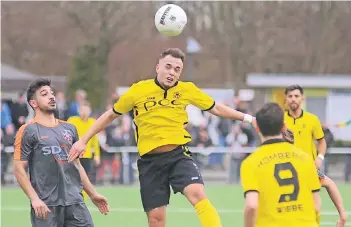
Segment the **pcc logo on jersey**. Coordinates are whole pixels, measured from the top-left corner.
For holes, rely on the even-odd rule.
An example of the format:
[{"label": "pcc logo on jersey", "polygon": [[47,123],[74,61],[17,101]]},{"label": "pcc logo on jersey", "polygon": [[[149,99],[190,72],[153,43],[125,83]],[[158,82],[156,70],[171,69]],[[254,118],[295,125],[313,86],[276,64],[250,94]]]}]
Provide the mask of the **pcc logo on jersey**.
[{"label": "pcc logo on jersey", "polygon": [[148,97],[144,103],[143,104],[145,111],[149,111],[151,109],[156,106],[161,106],[166,107],[166,106],[170,107],[175,108],[178,106],[182,105],[179,99],[181,98],[181,94],[178,92],[177,92],[173,94],[173,98],[175,99],[170,100],[166,98],[165,98],[158,100],[154,97]]}]

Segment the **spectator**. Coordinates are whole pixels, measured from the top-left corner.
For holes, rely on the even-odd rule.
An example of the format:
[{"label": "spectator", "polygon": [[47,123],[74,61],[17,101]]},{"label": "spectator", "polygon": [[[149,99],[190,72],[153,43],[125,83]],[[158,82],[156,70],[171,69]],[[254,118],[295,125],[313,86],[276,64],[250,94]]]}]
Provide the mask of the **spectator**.
[{"label": "spectator", "polygon": [[242,147],[247,147],[251,141],[250,140],[250,134],[247,129],[245,125],[241,125],[240,123],[237,123],[233,125],[232,131],[229,135],[228,133],[226,140],[228,145],[233,148],[234,153],[231,154],[230,163],[230,169],[229,171],[230,175],[229,179],[229,183],[238,183],[240,179],[240,169],[242,161],[249,155],[245,153],[240,153],[240,149],[242,149]]},{"label": "spectator", "polygon": [[29,113],[29,112],[25,97],[23,93],[20,93],[17,101],[11,107],[12,121],[15,127],[16,132],[20,127],[26,123],[26,118],[28,117]]},{"label": "spectator", "polygon": [[1,111],[1,129],[5,132],[6,127],[10,124],[12,124],[11,110],[10,109],[6,102],[4,102],[2,101],[0,105]]},{"label": "spectator", "polygon": [[[122,137],[121,120],[120,118],[116,119],[109,125],[99,135],[100,144],[102,149],[101,152],[102,163],[97,172],[97,180],[99,184],[103,184],[104,177],[105,175],[105,171],[106,167],[109,167],[111,171],[111,176],[110,183],[113,184],[117,183],[119,173],[120,163],[118,156],[118,154],[114,153],[109,153],[108,151],[109,147],[114,147],[112,146],[120,147],[125,145],[125,141]],[[112,105],[110,104],[106,106],[106,110],[112,109]]]},{"label": "spectator", "polygon": [[116,153],[109,153],[108,151],[109,147],[108,143],[110,143],[112,134],[111,136],[112,129],[116,126],[112,125],[108,125],[99,135],[99,139],[101,148],[101,159],[102,161],[100,166],[97,171],[97,182],[99,185],[103,185],[104,181],[105,174],[106,168],[107,166],[110,170],[110,176],[111,174],[110,182],[111,184],[115,184],[117,182],[118,178],[120,164]]},{"label": "spectator", "polygon": [[[332,132],[330,130],[326,124],[322,126],[322,127],[324,134],[325,139],[327,144],[327,149],[326,154],[328,154],[328,150],[332,145],[334,142],[334,136]],[[327,175],[328,175],[328,157],[325,157],[325,159],[323,163],[323,168],[324,168],[323,172]]]},{"label": "spectator", "polygon": [[68,118],[74,116],[78,116],[79,114],[79,107],[81,102],[86,100],[86,96],[87,96],[86,92],[83,90],[80,89],[75,92],[75,101],[72,101],[68,109],[67,115],[66,118]]},{"label": "spectator", "polygon": [[66,119],[67,112],[66,114],[67,108],[66,103],[65,96],[63,92],[57,92],[56,94],[56,98],[57,114],[57,118],[62,120],[66,120],[67,118]]},{"label": "spectator", "polygon": [[5,177],[7,170],[8,167],[10,154],[5,152],[5,148],[8,147],[12,146],[14,145],[15,135],[15,129],[13,124],[8,124],[5,130],[5,134],[1,132],[1,184],[4,185],[6,184]]},{"label": "spectator", "polygon": [[[211,139],[209,136],[208,131],[206,127],[201,127],[200,130],[199,135],[196,139],[195,141],[196,147],[201,148],[206,148],[212,146],[213,146],[213,144]],[[196,153],[194,154],[193,155],[194,159],[200,167],[203,166],[203,165],[200,159],[201,155],[202,154]]]}]

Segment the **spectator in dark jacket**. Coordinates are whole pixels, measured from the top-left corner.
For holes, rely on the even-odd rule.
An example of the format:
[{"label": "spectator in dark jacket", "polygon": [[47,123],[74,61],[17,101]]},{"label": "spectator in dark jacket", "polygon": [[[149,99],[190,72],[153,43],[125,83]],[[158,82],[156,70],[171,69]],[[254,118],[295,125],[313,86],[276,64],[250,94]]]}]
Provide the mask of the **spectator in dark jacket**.
[{"label": "spectator in dark jacket", "polygon": [[24,94],[20,93],[17,102],[14,103],[11,107],[11,111],[13,123],[16,131],[23,125],[24,125],[29,114],[29,112],[26,100]]}]

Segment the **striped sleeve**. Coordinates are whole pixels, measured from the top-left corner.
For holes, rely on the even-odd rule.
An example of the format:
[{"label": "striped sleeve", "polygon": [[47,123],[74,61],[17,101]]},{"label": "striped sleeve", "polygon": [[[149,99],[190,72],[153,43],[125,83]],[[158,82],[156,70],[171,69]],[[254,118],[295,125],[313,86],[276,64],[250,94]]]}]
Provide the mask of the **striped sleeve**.
[{"label": "striped sleeve", "polygon": [[30,124],[26,124],[22,126],[21,126],[16,135],[14,146],[15,147],[14,156],[14,160],[28,161],[29,157],[33,150],[33,137],[32,133],[28,130],[28,125]]}]

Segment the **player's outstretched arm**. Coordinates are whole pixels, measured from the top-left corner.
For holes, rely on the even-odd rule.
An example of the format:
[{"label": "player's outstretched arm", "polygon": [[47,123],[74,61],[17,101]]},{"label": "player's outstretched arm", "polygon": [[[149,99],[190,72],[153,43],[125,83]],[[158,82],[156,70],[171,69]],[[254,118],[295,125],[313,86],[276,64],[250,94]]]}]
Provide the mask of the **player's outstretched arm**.
[{"label": "player's outstretched arm", "polygon": [[259,195],[257,191],[251,191],[246,193],[245,201],[244,216],[244,226],[247,227],[254,227],[256,222],[256,218],[258,206]]},{"label": "player's outstretched arm", "polygon": [[325,153],[326,155],[327,146],[325,138],[321,138],[323,139],[319,139],[317,143],[317,147],[318,155],[316,161],[315,161],[317,169],[320,169],[322,167],[322,163],[324,159]]},{"label": "player's outstretched arm", "polygon": [[76,159],[75,162],[76,165],[79,171],[83,186],[83,188],[91,199],[92,201],[98,208],[101,213],[106,215],[109,211],[108,203],[106,198],[98,193],[95,189],[93,185],[91,183],[84,169],[79,160],[80,159]]},{"label": "player's outstretched arm", "polygon": [[235,120],[239,120],[247,122],[251,124],[255,124],[255,118],[248,114],[245,114],[239,111],[233,109],[223,104],[219,103],[218,104],[216,103],[215,105],[209,112],[216,116],[230,119]]},{"label": "player's outstretched arm", "polygon": [[329,195],[336,208],[338,211],[340,218],[339,223],[344,225],[346,222],[347,218],[347,214],[344,207],[341,194],[340,193],[337,186],[333,180],[328,177],[323,177],[325,178],[321,179],[321,185],[326,188]]},{"label": "player's outstretched arm", "polygon": [[113,110],[108,110],[96,120],[90,129],[85,133],[83,137],[79,139],[76,143],[74,143],[69,153],[68,160],[70,163],[74,160],[85,151],[86,145],[91,138],[102,130],[120,115],[113,112]]},{"label": "player's outstretched arm", "polygon": [[36,216],[38,216],[43,219],[46,219],[47,216],[50,211],[48,207],[46,205],[39,197],[32,186],[25,170],[26,166],[27,168],[28,161],[14,160],[14,174],[20,186],[25,193],[27,195],[31,202],[31,204],[35,212]]}]

